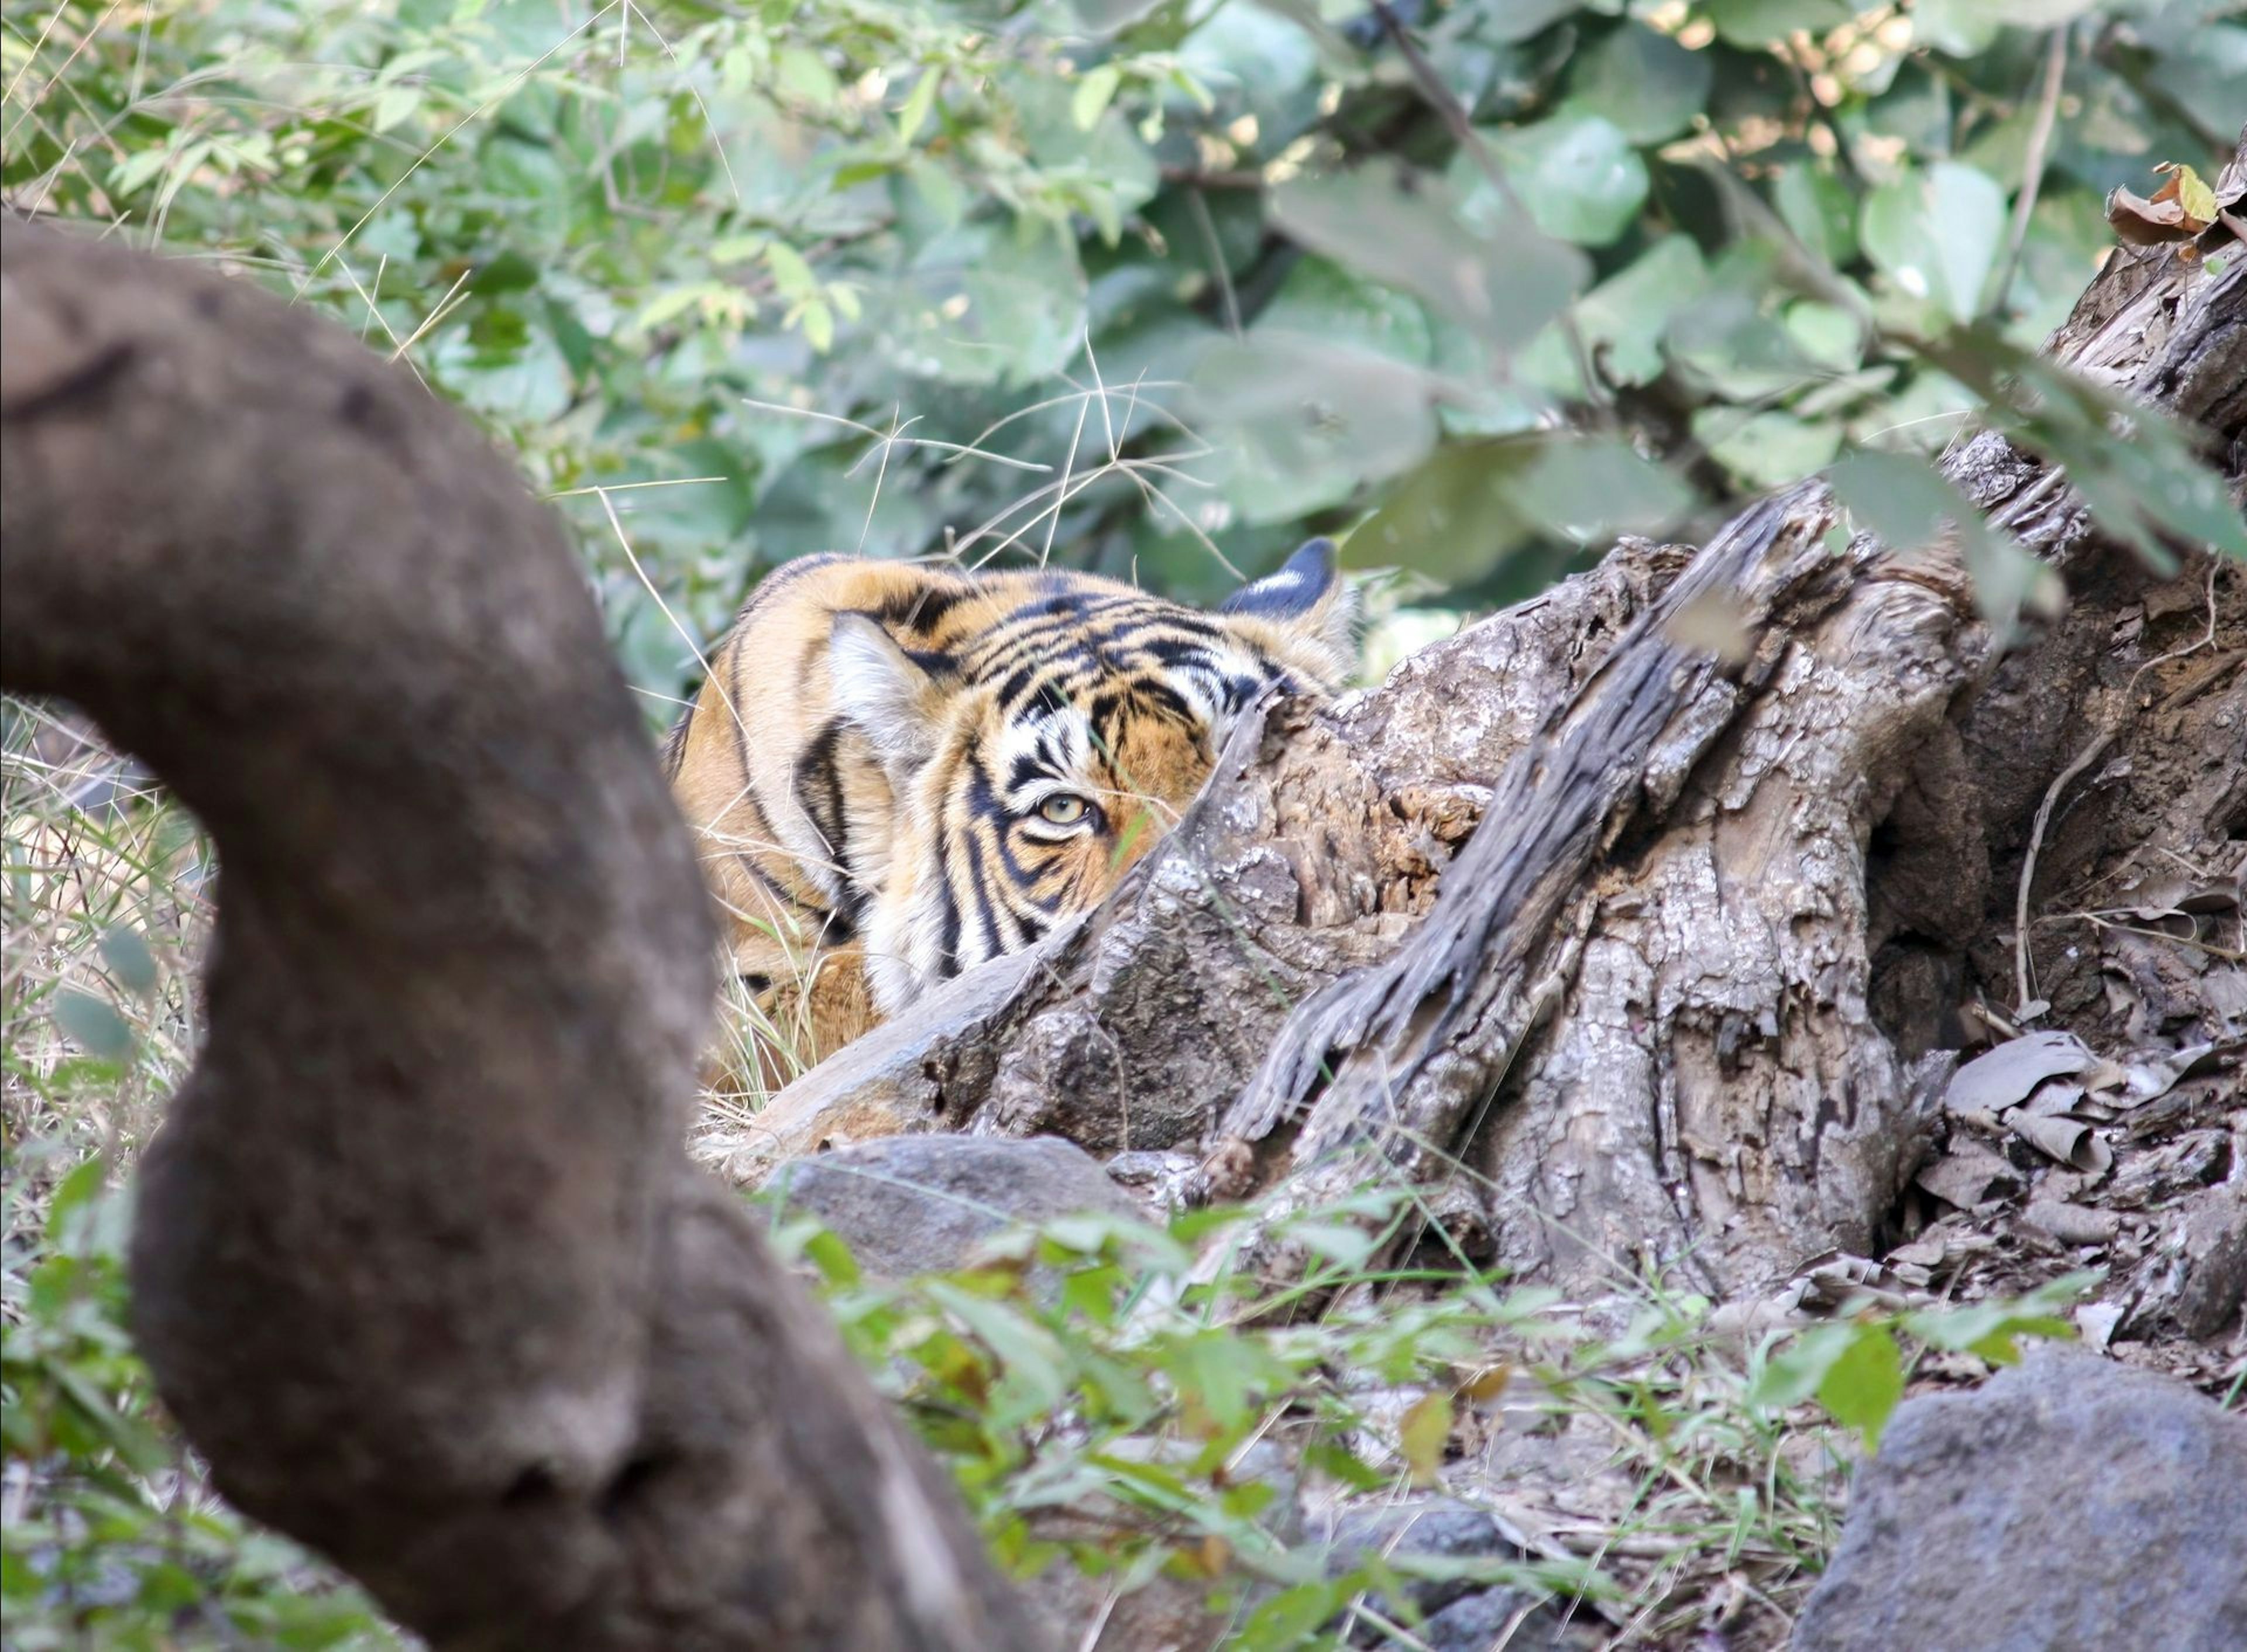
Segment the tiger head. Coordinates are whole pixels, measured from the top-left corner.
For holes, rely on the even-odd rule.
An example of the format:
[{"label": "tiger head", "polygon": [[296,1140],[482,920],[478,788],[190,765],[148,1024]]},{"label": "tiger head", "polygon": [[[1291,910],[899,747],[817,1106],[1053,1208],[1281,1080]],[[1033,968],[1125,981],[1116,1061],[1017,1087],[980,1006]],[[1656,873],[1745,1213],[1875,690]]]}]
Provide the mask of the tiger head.
[{"label": "tiger head", "polygon": [[1032,943],[1064,918],[1093,908],[1171,825],[1206,778],[1233,725],[1267,689],[1323,695],[1338,688],[1353,665],[1355,600],[1336,573],[1333,545],[1322,538],[1306,544],[1275,574],[1243,586],[1213,612],[1188,608],[1103,578],[1066,573],[1008,574],[932,593],[905,615],[837,614],[830,646],[830,713],[865,742],[888,785],[890,830],[857,834],[852,878],[865,892],[859,916],[868,979],[880,1012],[891,1015],[936,982]]}]

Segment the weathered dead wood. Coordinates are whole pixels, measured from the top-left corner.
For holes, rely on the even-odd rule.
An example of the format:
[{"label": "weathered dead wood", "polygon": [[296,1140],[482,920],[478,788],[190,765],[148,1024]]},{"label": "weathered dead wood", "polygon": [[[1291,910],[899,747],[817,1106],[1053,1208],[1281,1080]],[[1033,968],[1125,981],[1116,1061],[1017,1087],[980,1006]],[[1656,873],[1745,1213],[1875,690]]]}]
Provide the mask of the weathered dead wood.
[{"label": "weathered dead wood", "polygon": [[[1097,1150],[1159,1148],[1204,1157],[1185,1191],[1308,1203],[1371,1181],[1414,1187],[1469,1251],[1529,1275],[1593,1292],[1641,1267],[1683,1268],[1720,1294],[1756,1290],[1829,1248],[1870,1248],[1920,1153],[1974,946],[2007,918],[2025,825],[2048,785],[2155,647],[2114,638],[2157,582],[2128,558],[2097,556],[2082,504],[2036,459],[1986,433],[1949,455],[1947,472],[2073,584],[2066,618],[2016,643],[1992,635],[1953,558],[1894,556],[1862,535],[1838,556],[1823,545],[1837,510],[1817,486],[1754,507],[1699,553],[1626,543],[1598,570],[1417,657],[1373,694],[1322,716],[1285,706],[1235,740],[1199,806],[1105,908],[987,994],[967,986],[929,1017],[885,1029],[878,1070],[814,1074],[776,1100],[763,1132],[733,1145],[734,1174],[854,1133],[937,1128],[1066,1135]],[[2206,430],[2236,479],[2247,433],[2247,267],[2212,276],[2166,251],[2119,255],[2054,345],[2058,356]],[[2141,839],[2216,853],[2228,837],[2247,692],[2239,672],[2198,693],[2223,748]],[[2223,659],[2247,645],[2247,589],[2224,579],[2208,586]],[[1731,664],[1693,645],[1730,621],[1745,642]]]},{"label": "weathered dead wood", "polygon": [[142,1164],[133,1265],[134,1331],[167,1403],[236,1503],[336,1558],[400,1619],[445,1648],[1022,1649],[1033,1640],[942,1481],[883,1407],[820,1312],[779,1269],[733,1196],[689,1169],[680,1143],[710,990],[711,920],[688,843],[560,528],[464,421],[335,328],[239,282],[11,222],[0,230],[5,365],[0,371],[0,671],[11,688],[70,696],[174,787],[212,830],[223,867],[205,1049]]}]

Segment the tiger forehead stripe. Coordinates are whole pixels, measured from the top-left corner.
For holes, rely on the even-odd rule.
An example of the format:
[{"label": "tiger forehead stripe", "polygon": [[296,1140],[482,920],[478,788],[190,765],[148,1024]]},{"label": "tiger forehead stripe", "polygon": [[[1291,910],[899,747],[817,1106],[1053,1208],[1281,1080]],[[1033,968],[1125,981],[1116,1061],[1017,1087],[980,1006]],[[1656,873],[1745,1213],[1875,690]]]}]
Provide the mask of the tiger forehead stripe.
[{"label": "tiger forehead stripe", "polygon": [[1020,697],[1025,679],[1043,668],[1070,667],[1079,672],[1111,672],[1131,668],[1134,656],[1148,656],[1162,663],[1185,663],[1184,651],[1199,648],[1205,656],[1228,640],[1223,631],[1205,623],[1176,623],[1170,614],[1160,614],[1152,625],[1127,615],[1099,625],[1059,625],[1021,633],[997,645],[972,652],[961,661],[966,676],[976,682],[1002,681],[1001,696],[1011,702]]},{"label": "tiger forehead stripe", "polygon": [[[978,678],[989,680],[1024,657],[1062,646],[1099,646],[1156,625],[1172,624],[1187,618],[1144,598],[1119,595],[1089,602],[1078,608],[1056,611],[1046,604],[1007,616],[980,638],[970,656],[969,667]],[[1213,638],[1219,633],[1212,626],[1202,633]]]}]

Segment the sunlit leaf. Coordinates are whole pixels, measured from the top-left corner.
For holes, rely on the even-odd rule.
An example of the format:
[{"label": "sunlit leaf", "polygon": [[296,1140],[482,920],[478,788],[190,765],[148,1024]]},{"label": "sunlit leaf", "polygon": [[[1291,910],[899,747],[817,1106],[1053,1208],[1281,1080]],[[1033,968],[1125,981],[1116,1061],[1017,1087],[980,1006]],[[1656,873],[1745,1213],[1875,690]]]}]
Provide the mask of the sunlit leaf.
[{"label": "sunlit leaf", "polygon": [[1089,71],[1079,79],[1071,98],[1070,107],[1072,119],[1080,130],[1090,131],[1111,103],[1121,83],[1120,72],[1111,65],[1102,65]]},{"label": "sunlit leaf", "polygon": [[1903,1394],[1904,1378],[1901,1351],[1887,1327],[1876,1324],[1852,1328],[1854,1332],[1826,1369],[1816,1390],[1819,1401],[1837,1421],[1861,1432],[1869,1451],[1876,1451],[1882,1429]]},{"label": "sunlit leaf", "polygon": [[1436,1483],[1439,1476],[1453,1421],[1453,1401],[1448,1392],[1431,1391],[1408,1408],[1400,1420],[1398,1431],[1399,1451],[1408,1466],[1413,1484],[1423,1486]]},{"label": "sunlit leaf", "polygon": [[[1530,126],[1491,134],[1491,146],[1513,191],[1545,234],[1583,245],[1604,246],[1616,239],[1633,220],[1646,195],[1649,180],[1644,162],[1622,131],[1598,114],[1561,113]],[[1471,197],[1484,221],[1503,219],[1506,203],[1493,186],[1481,181]],[[1455,162],[1453,177],[1469,176],[1468,169]]]},{"label": "sunlit leaf", "polygon": [[1875,189],[1866,201],[1861,231],[1868,256],[1906,293],[1933,304],[1956,322],[1969,322],[1976,316],[2004,241],[2007,221],[2005,192],[1992,179],[1963,162],[1942,161]]}]

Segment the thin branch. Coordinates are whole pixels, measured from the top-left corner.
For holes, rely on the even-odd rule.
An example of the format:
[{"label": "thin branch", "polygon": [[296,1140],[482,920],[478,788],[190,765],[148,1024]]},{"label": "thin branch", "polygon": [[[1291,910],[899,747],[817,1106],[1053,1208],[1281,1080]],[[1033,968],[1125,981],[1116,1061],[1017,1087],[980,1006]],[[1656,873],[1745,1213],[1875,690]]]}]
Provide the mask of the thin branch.
[{"label": "thin branch", "polygon": [[2015,206],[2005,262],[1985,313],[2002,314],[2024,250],[2025,238],[2039,194],[2064,79],[2068,29],[2064,25],[2052,30],[2049,36],[2043,85],[2023,164],[2023,179]]}]

